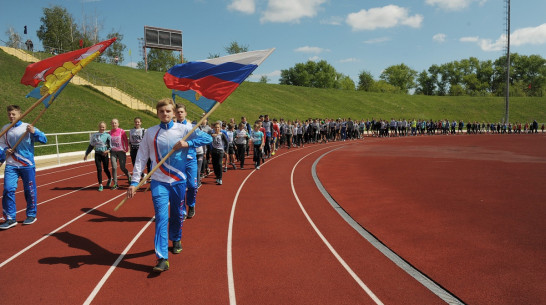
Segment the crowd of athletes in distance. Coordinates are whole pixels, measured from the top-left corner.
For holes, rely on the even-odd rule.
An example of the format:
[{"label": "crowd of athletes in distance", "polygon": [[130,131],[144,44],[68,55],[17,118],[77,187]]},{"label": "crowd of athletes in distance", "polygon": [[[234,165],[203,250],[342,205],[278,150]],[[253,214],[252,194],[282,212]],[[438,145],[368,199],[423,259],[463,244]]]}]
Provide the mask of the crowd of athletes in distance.
[{"label": "crowd of athletes in distance", "polygon": [[[298,148],[310,144],[361,139],[365,137],[389,137],[431,135],[480,134],[523,134],[538,133],[539,125],[536,120],[532,122],[501,123],[469,122],[451,120],[418,120],[394,119],[388,120],[378,119],[354,120],[350,118],[327,119],[287,120],[274,118],[271,120],[268,115],[260,115],[258,120],[251,124],[243,116],[238,124],[233,117],[228,122],[224,121],[214,122],[221,124],[222,132],[226,134],[227,141],[221,169],[225,172],[229,169],[237,169],[235,162],[239,162],[256,149],[260,149],[259,160],[253,155],[254,168],[259,169],[259,164],[274,156],[276,151],[280,148]],[[252,136],[256,124],[264,136],[265,145],[259,147],[252,144]],[[211,158],[210,153],[206,153],[201,171],[201,178],[208,176],[211,172],[209,166]],[[242,128],[250,138],[244,142],[244,146],[238,145],[237,139]],[[210,133],[211,127],[205,122],[201,130]],[[543,134],[545,127],[543,123],[540,128]],[[239,168],[244,168],[244,160]],[[241,153],[241,148],[245,150]]]}]

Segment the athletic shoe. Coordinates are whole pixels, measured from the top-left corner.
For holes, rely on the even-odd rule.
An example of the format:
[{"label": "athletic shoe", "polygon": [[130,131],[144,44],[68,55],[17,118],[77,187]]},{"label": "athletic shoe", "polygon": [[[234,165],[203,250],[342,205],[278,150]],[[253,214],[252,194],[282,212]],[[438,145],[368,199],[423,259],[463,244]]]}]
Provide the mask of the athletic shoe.
[{"label": "athletic shoe", "polygon": [[256,168],[256,170],[259,170],[260,168],[259,164]]},{"label": "athletic shoe", "polygon": [[223,172],[227,172],[227,167],[228,166],[224,167]]},{"label": "athletic shoe", "polygon": [[111,179],[108,179],[106,185],[106,187],[111,187]]},{"label": "athletic shoe", "polygon": [[119,185],[115,184],[111,187],[111,190],[115,190],[118,189],[118,186]]},{"label": "athletic shoe", "polygon": [[103,191],[103,187],[101,184],[98,189],[99,192]]},{"label": "athletic shoe", "polygon": [[231,163],[232,166],[234,170],[236,170],[236,166],[235,163]]},{"label": "athletic shoe", "polygon": [[172,252],[173,254],[177,254],[181,253],[182,250],[181,241],[173,241],[173,245]]},{"label": "athletic shoe", "polygon": [[2,230],[6,230],[13,227],[17,225],[17,221],[12,219],[13,220],[7,220],[3,223],[0,225],[0,229]]},{"label": "athletic shoe", "polygon": [[189,206],[187,218],[190,219],[194,217],[195,215],[195,206]]},{"label": "athletic shoe", "polygon": [[275,152],[273,152],[270,154],[274,156],[275,154]]},{"label": "athletic shoe", "polygon": [[222,185],[222,180],[220,179],[218,179],[218,185]]},{"label": "athletic shoe", "polygon": [[23,223],[23,225],[29,225],[34,223],[35,221],[36,223],[37,218],[35,217],[27,217]]},{"label": "athletic shoe", "polygon": [[169,263],[167,259],[159,259],[157,264],[153,269],[153,271],[157,272],[161,272],[165,271],[169,269]]}]

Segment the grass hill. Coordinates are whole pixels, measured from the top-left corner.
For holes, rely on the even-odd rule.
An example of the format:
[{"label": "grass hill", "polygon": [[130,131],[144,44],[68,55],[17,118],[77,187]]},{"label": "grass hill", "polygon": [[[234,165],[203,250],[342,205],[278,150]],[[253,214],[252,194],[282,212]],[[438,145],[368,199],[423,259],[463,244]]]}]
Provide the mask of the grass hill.
[{"label": "grass hill", "polygon": [[[272,84],[245,82],[210,116],[212,120],[227,120],[232,117],[237,121],[244,115],[252,122],[261,114],[268,114],[272,117],[290,119],[323,118],[351,118],[362,119],[381,118],[388,119],[393,118],[442,119],[472,121],[501,121],[504,116],[505,102],[504,97],[447,97],[387,94],[329,89],[318,89]],[[157,119],[151,114],[133,110],[88,87],[77,86],[70,84],[35,126],[49,133],[95,130],[99,121],[109,122],[114,117],[119,119],[121,127],[127,129],[132,127],[133,117],[142,116],[144,128],[156,124]],[[106,64],[93,62],[79,74],[94,83],[113,85],[143,101],[152,105],[158,100],[171,95],[170,91],[164,86],[162,72],[151,72]],[[36,101],[24,97],[33,88],[19,84],[27,64],[0,50],[0,108],[4,109],[7,104],[19,104],[24,110]],[[546,122],[546,98],[530,98],[512,97],[510,101],[510,121],[533,121]],[[196,105],[187,104],[190,119],[197,119],[202,112]],[[31,122],[43,107],[39,105],[24,121]],[[7,124],[7,118],[0,117],[0,123]]]}]

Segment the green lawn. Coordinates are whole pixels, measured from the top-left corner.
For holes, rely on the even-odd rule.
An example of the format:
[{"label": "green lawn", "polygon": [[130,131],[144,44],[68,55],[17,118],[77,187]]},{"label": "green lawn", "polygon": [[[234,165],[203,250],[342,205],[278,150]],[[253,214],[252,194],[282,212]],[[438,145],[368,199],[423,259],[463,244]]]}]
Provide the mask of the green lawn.
[{"label": "green lawn", "polygon": [[[445,97],[386,94],[330,89],[318,89],[272,84],[245,82],[210,116],[211,120],[227,120],[232,117],[239,121],[241,116],[246,116],[252,122],[261,114],[268,114],[272,117],[290,119],[325,118],[388,119],[392,118],[441,119],[472,121],[499,122],[504,117],[505,101],[504,97]],[[144,128],[157,124],[157,119],[148,113],[132,110],[96,91],[90,88],[70,84],[59,97],[35,126],[48,133],[96,130],[99,121],[109,122],[112,118],[119,118],[121,128],[131,129],[134,116],[142,116]],[[163,84],[163,72],[151,72],[106,64],[93,62],[79,74],[93,82],[105,85],[113,85],[151,105],[162,98],[171,96],[171,91]],[[27,64],[0,50],[0,107],[4,109],[8,104],[19,104],[24,110],[35,102],[33,98],[28,99],[24,96],[33,88],[19,84]],[[546,122],[546,98],[515,98],[510,98],[510,121],[533,121]],[[187,107],[190,119],[195,119],[203,112],[196,106],[190,103]],[[24,120],[30,123],[44,107],[40,105]],[[0,121],[7,124],[7,117]]]}]

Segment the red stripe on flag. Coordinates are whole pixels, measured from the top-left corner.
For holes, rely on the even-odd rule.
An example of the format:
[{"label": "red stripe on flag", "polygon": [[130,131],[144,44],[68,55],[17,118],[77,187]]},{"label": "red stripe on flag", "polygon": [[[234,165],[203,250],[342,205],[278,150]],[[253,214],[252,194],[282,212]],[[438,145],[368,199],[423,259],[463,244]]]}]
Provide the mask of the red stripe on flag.
[{"label": "red stripe on flag", "polygon": [[179,91],[193,90],[199,93],[203,96],[221,103],[240,85],[237,83],[223,80],[213,76],[208,76],[196,80],[185,78],[178,78],[168,73],[164,74],[164,81],[167,87],[172,89],[181,90]]}]

